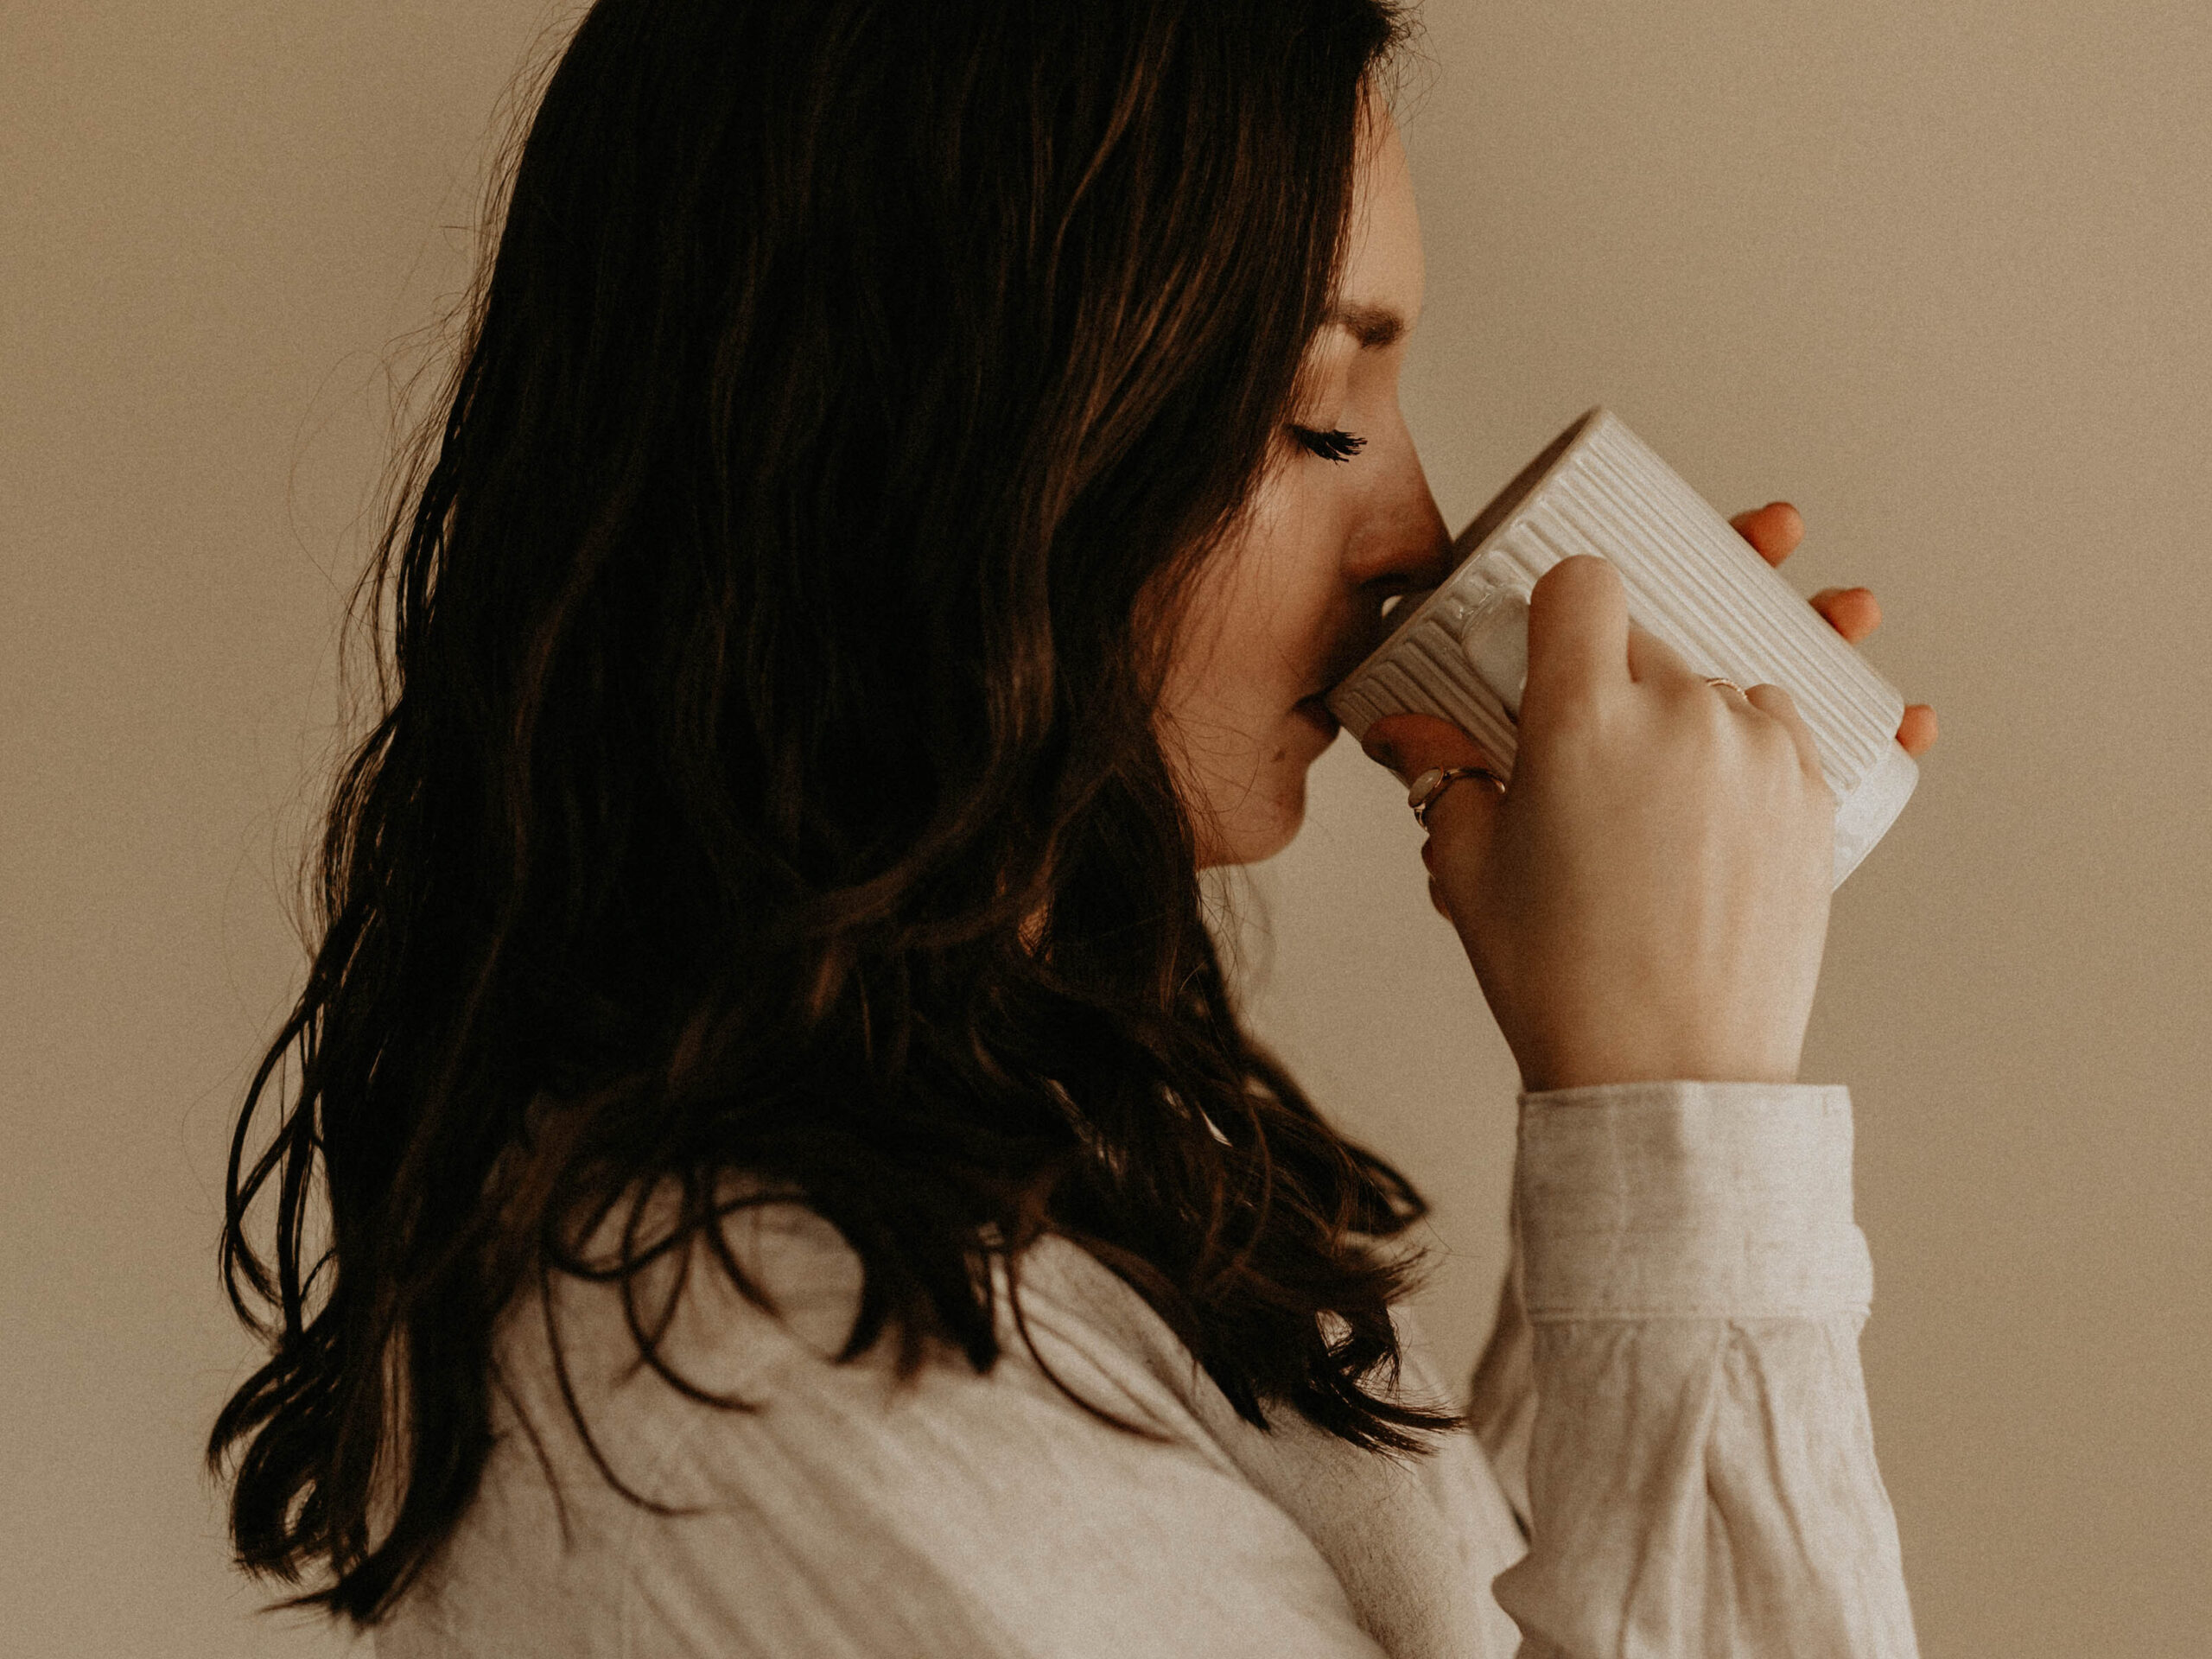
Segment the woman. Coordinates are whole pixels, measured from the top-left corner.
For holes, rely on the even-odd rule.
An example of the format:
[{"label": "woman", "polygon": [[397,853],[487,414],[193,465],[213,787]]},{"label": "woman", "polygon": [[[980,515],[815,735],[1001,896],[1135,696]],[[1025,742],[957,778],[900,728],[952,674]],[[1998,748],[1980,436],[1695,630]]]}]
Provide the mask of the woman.
[{"label": "woman", "polygon": [[[1378,0],[772,5],[602,0],[581,23],[532,122],[451,396],[374,572],[393,621],[386,712],[341,780],[322,855],[323,934],[306,992],[253,1083],[235,1138],[225,1262],[242,1316],[265,1304],[273,1351],[215,1425],[240,1557],[406,1654],[1449,1654],[1547,1652],[1910,1652],[1912,1635],[1855,1365],[1866,1268],[1849,1211],[1848,1096],[1794,1083],[1825,927],[1832,808],[1786,696],[1711,687],[1628,624],[1609,565],[1570,560],[1537,588],[1521,757],[1510,790],[1448,786],[1429,804],[1431,883],[1523,1069],[1519,1267],[1465,1421],[1423,1366],[1405,1312],[1413,1186],[1332,1129],[1238,1022],[1200,907],[1199,870],[1268,856],[1298,827],[1306,769],[1335,734],[1318,696],[1375,640],[1385,599],[1439,575],[1448,544],[1395,402],[1421,268],[1404,160],[1376,90],[1399,27]],[[1403,721],[1374,740],[1401,774],[1480,760],[1450,727]],[[256,1108],[296,1048],[300,1085],[257,1157]],[[1771,558],[1798,533],[1779,506],[1742,523]],[[273,1186],[278,1231],[264,1258],[244,1218]]]}]

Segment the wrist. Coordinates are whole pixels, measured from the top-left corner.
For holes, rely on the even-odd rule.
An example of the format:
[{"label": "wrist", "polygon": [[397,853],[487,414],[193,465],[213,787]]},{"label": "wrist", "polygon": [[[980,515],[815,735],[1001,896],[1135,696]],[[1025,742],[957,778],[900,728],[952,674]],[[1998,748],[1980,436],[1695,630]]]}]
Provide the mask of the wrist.
[{"label": "wrist", "polygon": [[1638,1083],[1693,1082],[1795,1084],[1800,1080],[1801,1065],[1799,1048],[1765,1052],[1685,1047],[1637,1051],[1611,1050],[1542,1058],[1520,1065],[1522,1092],[1535,1094],[1567,1089]]}]

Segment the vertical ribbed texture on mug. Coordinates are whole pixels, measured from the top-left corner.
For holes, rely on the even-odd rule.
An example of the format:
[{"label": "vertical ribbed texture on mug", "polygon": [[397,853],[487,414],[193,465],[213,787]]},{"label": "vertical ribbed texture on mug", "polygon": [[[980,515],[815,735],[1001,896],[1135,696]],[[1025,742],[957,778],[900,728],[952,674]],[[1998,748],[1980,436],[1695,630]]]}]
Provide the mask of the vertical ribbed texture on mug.
[{"label": "vertical ribbed texture on mug", "polygon": [[1592,553],[1611,560],[1624,579],[1631,618],[1699,670],[1747,686],[1770,682],[1788,689],[1814,735],[1826,779],[1840,802],[1869,776],[1893,741],[1905,702],[1706,501],[1608,410],[1593,410],[1551,473],[1487,535],[1455,549],[1464,561],[1480,552],[1482,570],[1463,569],[1421,603],[1390,640],[1331,694],[1330,705],[1356,737],[1383,714],[1422,711],[1453,720],[1510,771],[1518,743],[1506,707],[1469,664],[1462,642],[1471,608],[1497,584],[1525,595],[1545,570],[1566,557]]}]

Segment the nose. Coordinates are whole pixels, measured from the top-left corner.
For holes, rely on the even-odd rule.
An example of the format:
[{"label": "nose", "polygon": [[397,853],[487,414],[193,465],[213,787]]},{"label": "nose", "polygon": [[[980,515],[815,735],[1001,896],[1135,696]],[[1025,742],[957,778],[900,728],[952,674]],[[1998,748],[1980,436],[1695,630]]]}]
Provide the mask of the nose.
[{"label": "nose", "polygon": [[1438,585],[1451,569],[1452,541],[1414,448],[1409,438],[1398,451],[1395,463],[1378,482],[1370,510],[1347,550],[1347,575],[1359,586],[1383,597]]}]

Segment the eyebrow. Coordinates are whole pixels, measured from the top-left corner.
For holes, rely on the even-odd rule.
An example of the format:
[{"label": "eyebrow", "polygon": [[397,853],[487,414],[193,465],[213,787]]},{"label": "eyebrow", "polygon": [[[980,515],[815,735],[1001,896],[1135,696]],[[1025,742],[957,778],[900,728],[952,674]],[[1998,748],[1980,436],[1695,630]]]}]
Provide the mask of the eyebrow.
[{"label": "eyebrow", "polygon": [[1348,304],[1333,307],[1325,321],[1346,327],[1363,349],[1381,349],[1390,346],[1404,335],[1408,326],[1405,319],[1396,312],[1382,307]]}]

